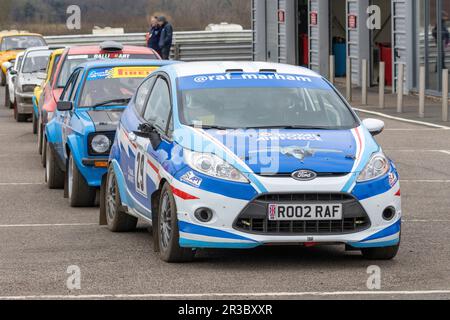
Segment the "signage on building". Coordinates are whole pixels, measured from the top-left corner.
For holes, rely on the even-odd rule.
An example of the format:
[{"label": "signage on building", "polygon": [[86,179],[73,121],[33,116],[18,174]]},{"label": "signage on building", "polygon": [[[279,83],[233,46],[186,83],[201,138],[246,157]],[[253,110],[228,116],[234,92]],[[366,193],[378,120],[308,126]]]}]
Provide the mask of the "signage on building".
[{"label": "signage on building", "polygon": [[310,24],[313,25],[317,25],[318,23],[318,13],[316,12],[311,12],[310,15]]},{"label": "signage on building", "polygon": [[285,23],[286,19],[286,15],[285,10],[278,10],[278,22],[281,23]]},{"label": "signage on building", "polygon": [[356,29],[357,27],[357,16],[355,15],[349,15],[348,18],[348,28],[351,29]]}]

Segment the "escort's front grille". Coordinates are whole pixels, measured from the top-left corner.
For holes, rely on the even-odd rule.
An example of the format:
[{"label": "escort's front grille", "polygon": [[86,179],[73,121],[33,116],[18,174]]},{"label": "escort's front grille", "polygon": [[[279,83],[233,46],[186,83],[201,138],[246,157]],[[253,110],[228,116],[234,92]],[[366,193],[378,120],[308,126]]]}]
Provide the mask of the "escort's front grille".
[{"label": "escort's front grille", "polygon": [[[234,224],[234,229],[247,233],[266,235],[290,236],[295,235],[335,235],[355,233],[367,230],[371,224],[369,217],[361,205],[355,198],[348,194],[334,193],[302,193],[298,194],[267,194],[259,197],[250,203],[237,218]],[[325,204],[330,203],[343,205],[343,220],[298,221],[270,221],[268,218],[268,208],[269,204],[287,204],[285,203],[306,204]]]}]

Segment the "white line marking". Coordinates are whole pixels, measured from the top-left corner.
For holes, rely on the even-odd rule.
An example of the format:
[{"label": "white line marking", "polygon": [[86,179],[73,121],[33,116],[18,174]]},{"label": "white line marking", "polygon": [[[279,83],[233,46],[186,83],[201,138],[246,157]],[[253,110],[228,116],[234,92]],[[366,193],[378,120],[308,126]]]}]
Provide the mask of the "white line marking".
[{"label": "white line marking", "polygon": [[418,150],[410,149],[383,149],[384,151],[391,152],[409,152],[413,153],[424,152],[443,153],[449,155],[450,155],[450,151],[446,150],[441,150],[423,149]]},{"label": "white line marking", "polygon": [[414,128],[416,129],[400,128],[388,128],[383,131],[439,131],[443,129],[437,128],[424,129],[420,129]]},{"label": "white line marking", "polygon": [[98,226],[98,224],[92,223],[75,223],[71,224],[26,224],[6,225],[0,225],[0,228],[35,228],[54,227],[70,227],[89,226]]},{"label": "white line marking", "polygon": [[46,183],[0,183],[0,186],[30,186],[39,185],[43,185]]},{"label": "white line marking", "polygon": [[187,294],[106,294],[84,295],[40,295],[18,296],[0,296],[0,300],[18,300],[41,299],[80,299],[84,300],[89,299],[134,299],[139,298],[143,299],[148,298],[164,298],[168,299],[173,298],[212,298],[235,297],[258,297],[262,298],[267,297],[294,297],[317,296],[325,297],[328,296],[371,296],[394,295],[448,295],[450,294],[450,290],[424,290],[422,291],[347,291],[325,292],[278,292],[256,293],[209,293]]},{"label": "white line marking", "polygon": [[402,180],[399,182],[404,183],[450,183],[450,180]]},{"label": "white line marking", "polygon": [[446,223],[450,222],[450,220],[428,220],[416,219],[413,219],[409,220],[404,220],[401,222],[412,223],[431,223],[429,222],[436,223]]},{"label": "white line marking", "polygon": [[370,114],[389,119],[403,122],[407,123],[420,125],[434,128],[446,130],[450,130],[450,127],[446,126],[438,125],[431,123],[426,122],[407,119],[399,117],[392,116],[379,112],[370,111],[362,109],[357,108],[353,108],[354,110],[358,112]]}]

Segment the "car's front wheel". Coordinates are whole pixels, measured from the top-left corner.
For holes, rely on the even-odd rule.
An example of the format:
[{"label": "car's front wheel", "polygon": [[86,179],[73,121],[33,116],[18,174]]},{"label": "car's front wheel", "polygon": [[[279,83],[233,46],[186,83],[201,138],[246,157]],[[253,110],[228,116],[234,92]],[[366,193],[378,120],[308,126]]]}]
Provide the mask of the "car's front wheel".
[{"label": "car's front wheel", "polygon": [[189,262],[193,260],[195,256],[195,250],[188,248],[181,248],[179,244],[179,229],[176,204],[170,185],[166,183],[161,192],[159,204],[158,220],[156,224],[154,223],[153,228],[156,228],[158,233],[157,235],[159,242],[160,257],[164,261],[170,263],[174,263]]},{"label": "car's front wheel", "polygon": [[64,186],[64,172],[60,168],[57,163],[56,156],[51,148],[49,143],[46,143],[45,147],[47,156],[46,161],[45,176],[45,180],[49,189],[62,189]]},{"label": "car's front wheel", "polygon": [[38,121],[36,116],[34,112],[33,113],[32,118],[33,134],[35,134],[35,136],[38,132]]},{"label": "car's front wheel", "polygon": [[0,70],[0,84],[1,86],[5,86],[6,84],[6,75],[2,72],[4,71]]},{"label": "car's front wheel", "polygon": [[70,153],[67,168],[67,192],[71,207],[92,207],[95,205],[96,193],[96,189],[89,186],[85,179],[82,175],[78,168],[72,155]]},{"label": "car's front wheel", "polygon": [[120,195],[118,184],[116,178],[114,171],[111,166],[108,171],[105,188],[102,193],[104,198],[100,200],[103,204],[102,207],[104,207],[108,229],[113,232],[129,232],[135,230],[138,222],[138,219],[129,215],[123,210]]},{"label": "car's front wheel", "polygon": [[6,86],[5,91],[5,101],[4,106],[7,108],[11,108],[11,104],[9,92],[9,88],[10,87]]},{"label": "car's front wheel", "polygon": [[375,248],[366,248],[361,250],[364,258],[370,260],[391,260],[395,258],[399,252],[400,244],[398,245],[389,247]]}]

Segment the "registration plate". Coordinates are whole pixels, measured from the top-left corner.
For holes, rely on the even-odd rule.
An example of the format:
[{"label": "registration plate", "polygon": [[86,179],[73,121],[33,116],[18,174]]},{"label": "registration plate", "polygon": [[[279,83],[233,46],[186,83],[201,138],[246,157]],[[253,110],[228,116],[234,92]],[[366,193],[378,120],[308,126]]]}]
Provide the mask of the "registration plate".
[{"label": "registration plate", "polygon": [[343,216],[343,208],[342,204],[303,204],[299,205],[291,204],[282,205],[276,204],[270,204],[268,212],[269,220],[272,221],[310,221],[333,220],[342,220]]}]

